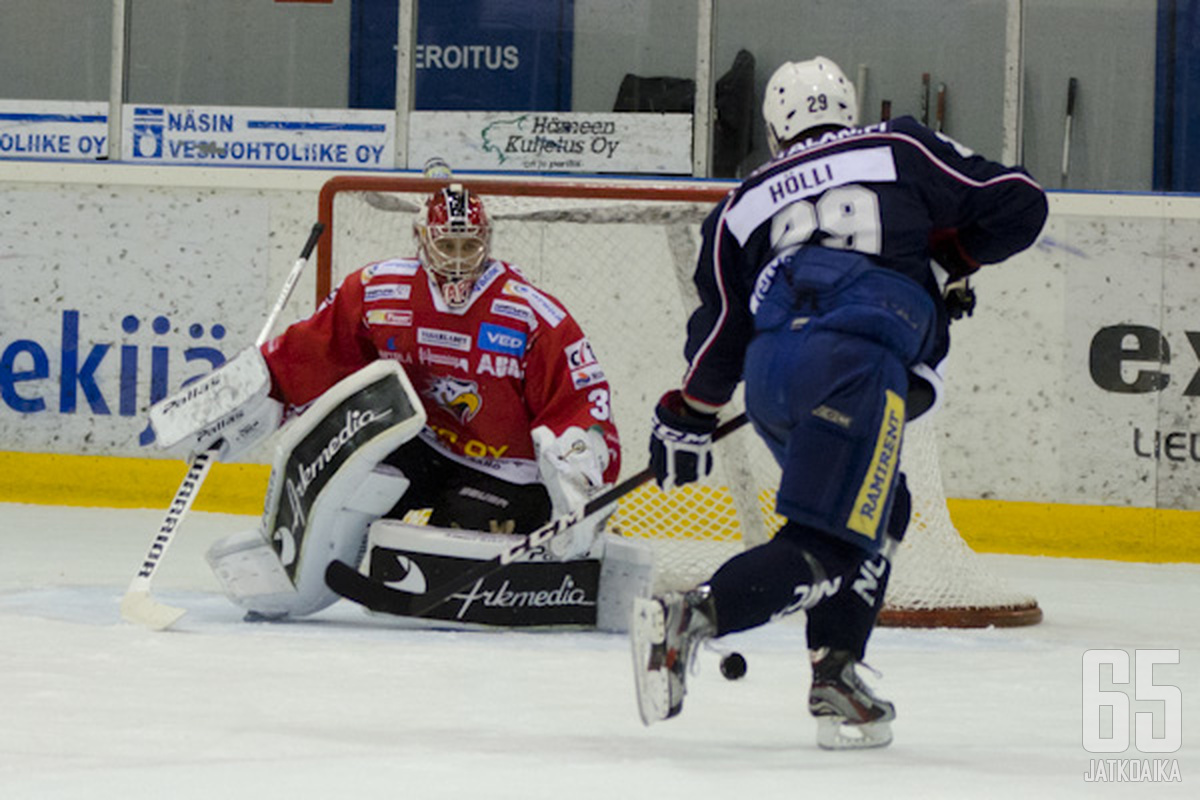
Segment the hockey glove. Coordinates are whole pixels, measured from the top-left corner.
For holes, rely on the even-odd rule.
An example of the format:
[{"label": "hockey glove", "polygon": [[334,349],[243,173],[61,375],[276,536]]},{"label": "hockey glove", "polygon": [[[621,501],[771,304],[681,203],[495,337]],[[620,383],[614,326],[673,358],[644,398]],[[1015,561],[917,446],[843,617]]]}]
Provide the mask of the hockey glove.
[{"label": "hockey glove", "polygon": [[239,459],[266,439],[280,427],[283,414],[283,405],[268,396],[247,402],[244,406],[234,409],[208,427],[199,430],[193,435],[189,448],[189,461],[219,442],[220,447],[217,457],[222,463]]},{"label": "hockey glove", "polygon": [[967,277],[946,285],[943,297],[948,316],[953,320],[957,320],[972,316],[976,303],[976,294]]},{"label": "hockey glove", "polygon": [[271,385],[270,373],[258,349],[251,346],[220,367],[151,407],[149,416],[159,447],[170,448],[186,442],[190,458],[220,442],[219,460],[231,460],[245,453],[280,427],[282,405],[268,396]]},{"label": "hockey glove", "polygon": [[[590,498],[604,487],[603,474],[609,462],[609,452],[603,436],[598,430],[584,430],[576,426],[569,427],[557,438],[548,426],[539,426],[531,432],[541,479],[551,499],[553,515],[557,518],[582,510]],[[595,515],[571,526],[553,538],[549,544],[550,551],[559,559],[565,561],[584,557],[591,549],[601,531],[607,518]]]},{"label": "hockey glove", "polygon": [[650,443],[650,465],[659,488],[668,490],[700,480],[711,474],[713,465],[712,452],[712,437],[717,425],[717,416],[696,411],[688,406],[679,389],[663,394],[655,410]]}]

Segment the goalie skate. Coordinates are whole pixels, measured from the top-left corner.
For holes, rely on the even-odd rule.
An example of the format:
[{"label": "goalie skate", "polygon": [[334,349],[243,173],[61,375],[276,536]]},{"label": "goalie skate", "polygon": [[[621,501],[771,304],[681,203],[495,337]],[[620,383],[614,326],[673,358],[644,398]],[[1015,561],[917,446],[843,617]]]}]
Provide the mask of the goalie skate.
[{"label": "goalie skate", "polygon": [[857,660],[847,651],[833,651],[823,648],[812,653],[813,682],[809,700],[809,709],[818,722],[817,742],[820,748],[834,750],[873,748],[886,746],[892,741],[891,722],[895,717],[894,705],[889,701],[876,697],[856,673]]},{"label": "goalie skate", "polygon": [[631,637],[635,684],[641,718],[645,725],[674,717],[681,711],[686,688],[687,673],[700,643],[715,633],[710,595],[703,587],[684,594],[670,592],[660,597],[636,598],[634,602]]}]

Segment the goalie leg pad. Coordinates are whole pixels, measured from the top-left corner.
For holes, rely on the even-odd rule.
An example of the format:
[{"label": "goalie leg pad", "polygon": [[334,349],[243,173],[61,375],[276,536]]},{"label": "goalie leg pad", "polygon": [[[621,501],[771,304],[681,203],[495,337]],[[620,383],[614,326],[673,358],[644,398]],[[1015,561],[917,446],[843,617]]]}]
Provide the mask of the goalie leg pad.
[{"label": "goalie leg pad", "polygon": [[346,595],[370,608],[419,627],[466,628],[497,627],[546,628],[567,627],[593,627],[596,623],[600,570],[599,560],[557,561],[547,549],[533,549],[514,562],[453,595],[418,618],[408,611],[416,598],[458,578],[462,572],[498,556],[515,542],[511,535],[410,524],[386,517],[369,525],[367,567],[370,579],[362,586],[367,595],[357,596],[348,590]]},{"label": "goalie leg pad", "polygon": [[233,602],[267,617],[283,616],[294,602],[296,592],[276,553],[259,527],[228,536],[214,543],[206,553],[206,559],[226,594]]},{"label": "goalie leg pad", "polygon": [[[324,584],[324,568],[334,559],[353,564],[359,563],[363,557],[369,525],[399,500],[408,484],[403,476],[391,469],[373,471],[361,478],[354,469],[345,475],[336,476],[326,488],[314,509],[303,545],[305,551],[297,556],[295,604],[287,612],[292,616],[304,616],[323,609],[337,600],[338,596]],[[284,551],[295,550],[295,545],[284,541],[282,534],[278,543]],[[339,504],[338,493],[353,492]]]},{"label": "goalie leg pad", "polygon": [[[277,618],[306,615],[310,607],[327,605],[337,598],[321,584],[306,584],[297,589],[289,576],[280,555],[258,528],[220,539],[208,551],[205,557],[229,599],[260,617]],[[389,509],[403,493],[407,480],[392,468],[381,465],[363,480],[341,508],[313,520],[320,533],[311,534],[310,546],[346,555],[346,561],[361,559],[362,545],[369,524]]]},{"label": "goalie leg pad", "polygon": [[631,623],[635,598],[650,596],[653,580],[653,551],[646,543],[616,534],[606,533],[601,538],[604,544],[601,570],[596,622],[597,628],[604,631],[620,633],[628,631]]},{"label": "goalie leg pad", "polygon": [[[233,598],[238,604],[265,617],[303,616],[317,612],[336,601],[339,596],[325,585],[324,572],[331,559],[356,564],[361,560],[369,522],[389,510],[406,490],[409,482],[394,468],[379,466],[384,457],[419,433],[426,419],[419,399],[398,363],[380,360],[339,382],[281,431],[269,485],[264,514],[264,536],[293,589],[291,593],[271,592],[259,595],[240,593]],[[232,562],[226,559],[219,562],[228,567]]]}]

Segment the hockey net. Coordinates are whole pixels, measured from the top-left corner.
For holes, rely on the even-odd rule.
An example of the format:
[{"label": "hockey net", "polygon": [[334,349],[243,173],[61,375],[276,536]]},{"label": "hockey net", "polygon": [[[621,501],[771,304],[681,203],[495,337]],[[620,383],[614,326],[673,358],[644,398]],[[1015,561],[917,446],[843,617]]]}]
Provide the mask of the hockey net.
[{"label": "hockey net", "polygon": [[[686,365],[682,352],[686,320],[697,301],[691,279],[700,243],[700,222],[729,187],[642,181],[581,182],[549,179],[465,179],[461,181],[483,198],[493,223],[492,254],[520,269],[536,285],[558,298],[580,322],[610,382],[614,417],[624,448],[622,479],[644,467],[652,407],[663,392],[678,385]],[[772,510],[779,467],[748,426],[715,445],[715,473],[707,482],[664,493],[650,481],[624,497],[608,523],[610,530],[648,542],[655,555],[655,590],[689,587],[709,577],[716,567],[745,547],[766,541],[783,522]],[[1003,585],[966,544],[951,522],[942,490],[935,434],[930,424],[916,423],[907,429],[903,464],[914,494],[914,520],[897,555],[881,624],[917,627],[977,627],[1033,624],[1042,617],[1035,600]],[[333,178],[321,189],[319,215],[329,230],[318,251],[317,298],[323,298],[346,275],[373,261],[416,254],[412,225],[428,193],[447,182],[428,178],[350,175]],[[741,410],[740,395],[729,407],[729,416]]]}]

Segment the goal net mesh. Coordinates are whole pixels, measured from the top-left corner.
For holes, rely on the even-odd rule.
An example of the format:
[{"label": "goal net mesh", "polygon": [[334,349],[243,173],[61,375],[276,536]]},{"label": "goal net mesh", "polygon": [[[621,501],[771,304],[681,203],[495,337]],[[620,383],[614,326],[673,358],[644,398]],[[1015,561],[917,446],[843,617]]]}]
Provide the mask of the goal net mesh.
[{"label": "goal net mesh", "polygon": [[[492,255],[518,267],[534,284],[558,298],[581,324],[610,382],[614,417],[623,445],[622,479],[645,467],[653,406],[663,392],[678,386],[686,366],[682,351],[686,321],[697,301],[691,278],[700,245],[700,224],[724,189],[636,182],[594,183],[471,179],[462,181],[482,197],[493,224]],[[772,510],[779,470],[765,446],[748,426],[716,443],[714,475],[705,482],[664,493],[650,481],[624,497],[608,522],[609,530],[647,542],[655,555],[655,589],[687,588],[707,578],[721,563],[744,548],[767,540],[783,522]],[[1041,618],[1035,601],[1001,584],[955,530],[944,501],[933,426],[919,421],[907,429],[902,461],[914,496],[914,519],[897,556],[881,624],[961,627],[1028,624]],[[345,176],[332,179],[322,191],[320,217],[329,230],[319,253],[319,296],[350,273],[373,261],[416,254],[412,226],[430,190],[442,184],[431,179]],[[742,411],[740,393],[723,417]]]}]

